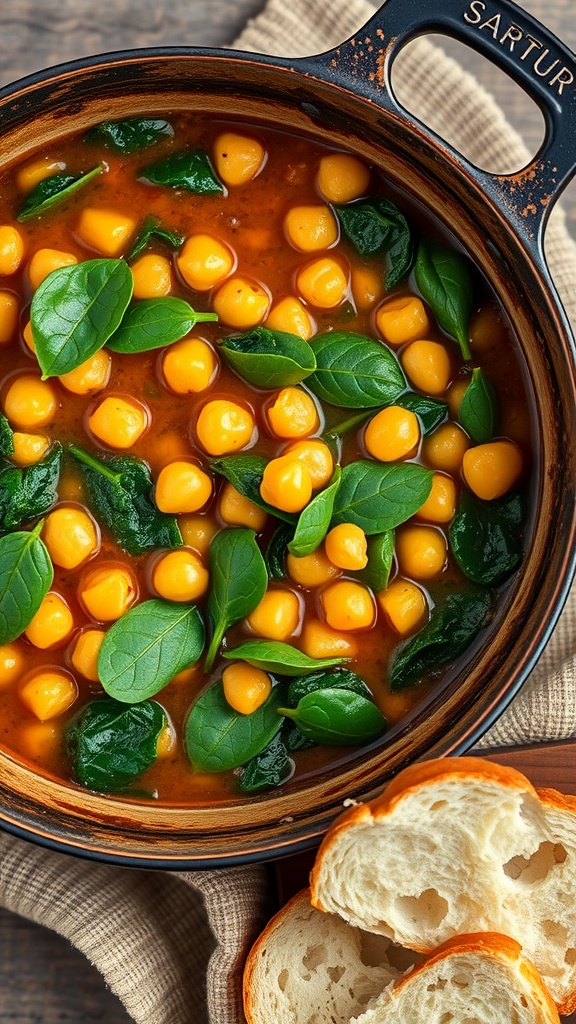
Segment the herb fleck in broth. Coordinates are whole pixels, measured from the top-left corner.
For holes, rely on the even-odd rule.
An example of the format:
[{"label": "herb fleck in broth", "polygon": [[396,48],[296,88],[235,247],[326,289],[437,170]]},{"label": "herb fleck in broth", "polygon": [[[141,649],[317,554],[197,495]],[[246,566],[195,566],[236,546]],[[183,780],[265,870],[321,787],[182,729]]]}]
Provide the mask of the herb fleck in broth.
[{"label": "herb fleck in broth", "polygon": [[[444,679],[497,610],[522,556],[533,445],[522,372],[509,323],[480,275],[431,221],[372,170],[314,142],[255,125],[207,121],[180,113],[165,119],[142,119],[65,139],[4,173],[0,209],[0,399],[0,567],[6,577],[10,555],[2,562],[2,539],[39,528],[54,563],[49,598],[22,637],[6,633],[0,647],[0,743],[44,772],[107,792],[190,805],[232,800],[297,782],[388,734]],[[60,444],[64,453],[56,494],[37,506],[13,469],[53,460]],[[53,509],[84,528],[85,555],[71,566],[62,555]],[[54,408],[34,420],[28,399],[40,380],[39,361],[46,377],[37,396]],[[78,352],[95,354],[94,382],[83,380]],[[67,293],[92,275],[90,287],[81,283],[75,311],[65,310]],[[79,325],[61,334],[53,311]],[[174,666],[175,676],[165,686],[162,665]]]}]

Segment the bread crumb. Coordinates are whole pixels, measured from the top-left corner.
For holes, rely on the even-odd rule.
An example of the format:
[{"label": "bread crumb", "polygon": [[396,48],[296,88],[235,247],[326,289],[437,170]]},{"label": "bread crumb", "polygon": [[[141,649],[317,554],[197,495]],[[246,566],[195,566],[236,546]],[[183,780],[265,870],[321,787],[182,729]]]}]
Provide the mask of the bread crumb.
[{"label": "bread crumb", "polygon": [[343,808],[347,808],[357,806],[362,806],[363,802],[362,801],[358,801],[352,798],[346,798],[342,803]]}]

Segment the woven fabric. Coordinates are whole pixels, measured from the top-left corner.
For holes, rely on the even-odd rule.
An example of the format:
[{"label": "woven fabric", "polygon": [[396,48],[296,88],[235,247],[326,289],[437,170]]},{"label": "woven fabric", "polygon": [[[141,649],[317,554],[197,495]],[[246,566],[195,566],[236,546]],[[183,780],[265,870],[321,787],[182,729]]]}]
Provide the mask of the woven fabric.
[{"label": "woven fabric", "polygon": [[[70,939],[96,966],[138,1024],[242,1024],[241,968],[248,947],[270,910],[268,903],[271,888],[268,870],[262,866],[175,875],[112,868],[52,853],[5,835],[0,836],[0,905],[51,928]],[[459,65],[425,40],[418,40],[400,54],[395,66],[394,87],[398,97],[420,118],[474,162],[505,172],[525,163],[529,153],[490,96]],[[576,613],[576,592],[568,603],[552,639],[527,685],[481,744],[493,747],[576,735],[576,675],[573,638]],[[302,56],[333,47],[363,26],[374,9],[364,0],[334,0],[314,6],[309,0],[270,0],[262,14],[249,24],[235,45],[244,49],[283,55]],[[549,266],[569,316],[576,324],[576,293],[571,289],[576,275],[576,245],[567,235],[561,212],[555,210],[546,235]]]}]

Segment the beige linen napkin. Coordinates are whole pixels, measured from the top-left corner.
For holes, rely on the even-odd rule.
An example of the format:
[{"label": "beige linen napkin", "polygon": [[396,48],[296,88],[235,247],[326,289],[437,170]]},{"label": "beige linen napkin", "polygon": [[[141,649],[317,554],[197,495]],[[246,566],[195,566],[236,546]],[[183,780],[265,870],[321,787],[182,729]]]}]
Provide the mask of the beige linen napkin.
[{"label": "beige linen napkin", "polygon": [[[267,867],[253,866],[210,872],[173,875],[112,868],[53,853],[0,834],[0,905],[49,927],[69,938],[96,966],[139,1024],[241,1024],[241,968],[248,947],[269,912],[270,879]],[[529,154],[490,96],[460,66],[422,39],[403,52],[396,65],[395,86],[399,99],[406,97],[413,112],[473,160],[504,172],[521,166]],[[570,600],[545,654],[524,689],[483,742],[489,747],[576,735],[575,598]],[[333,47],[363,26],[374,9],[364,0],[335,0],[315,6],[308,0],[270,0],[262,14],[249,24],[236,44],[241,48],[274,54],[305,55]],[[576,246],[567,235],[562,215],[555,211],[548,230],[549,265],[568,313],[576,325]]]}]

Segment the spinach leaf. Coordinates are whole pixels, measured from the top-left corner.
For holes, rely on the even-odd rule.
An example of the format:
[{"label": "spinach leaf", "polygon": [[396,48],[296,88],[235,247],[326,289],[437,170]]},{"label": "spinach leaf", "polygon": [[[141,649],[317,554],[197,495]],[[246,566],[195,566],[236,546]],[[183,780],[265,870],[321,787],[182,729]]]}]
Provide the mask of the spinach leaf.
[{"label": "spinach leaf", "polygon": [[265,640],[249,640],[232,650],[223,651],[224,658],[231,660],[242,660],[271,673],[286,676],[298,676],[341,664],[349,659],[343,657],[325,658],[318,659],[312,658],[288,644],[277,641]]},{"label": "spinach leaf", "polygon": [[386,532],[369,537],[367,548],[368,561],[366,567],[355,574],[377,594],[387,587],[394,559],[395,547],[395,533],[393,529]]},{"label": "spinach leaf", "polygon": [[149,701],[134,705],[128,705],[106,697],[101,697],[89,702],[69,725],[65,734],[66,751],[72,762],[73,772],[77,780],[89,789],[103,793],[115,793],[123,791],[154,763],[157,757],[156,744],[166,720],[164,711],[158,703]]},{"label": "spinach leaf", "polygon": [[82,473],[87,486],[91,505],[100,521],[106,525],[121,548],[132,556],[160,547],[179,547],[183,542],[176,517],[159,511],[152,498],[152,481],[149,468],[146,463],[127,455],[117,456],[103,462],[73,444],[68,451],[81,463]]},{"label": "spinach leaf", "polygon": [[158,217],[150,215],[145,218],[144,223],[130,253],[127,257],[128,262],[134,259],[144,250],[148,247],[149,243],[156,239],[170,248],[176,250],[182,246],[185,240],[184,236],[164,226]]},{"label": "spinach leaf", "polygon": [[39,536],[43,525],[41,521],[32,532],[14,532],[0,539],[0,646],[9,643],[18,637],[27,627],[39,608],[53,581],[53,568],[47,549]]},{"label": "spinach leaf", "polygon": [[461,402],[458,414],[460,422],[469,435],[479,444],[488,442],[496,433],[498,413],[498,401],[496,391],[492,382],[483,372],[481,368],[473,368],[472,377]]},{"label": "spinach leaf", "polygon": [[212,470],[225,478],[234,486],[236,490],[255,504],[277,518],[291,524],[296,524],[298,518],[295,514],[281,510],[269,504],[261,498],[260,489],[263,473],[268,461],[264,456],[253,454],[238,454],[218,458],[211,460],[210,465]]},{"label": "spinach leaf", "polygon": [[10,466],[0,471],[0,534],[13,529],[26,521],[39,517],[49,510],[58,500],[57,490],[62,459],[62,446],[57,441],[47,456],[39,462],[24,468]]},{"label": "spinach leaf", "polygon": [[399,647],[391,671],[390,687],[392,691],[398,691],[416,685],[435,671],[449,664],[465,652],[482,628],[487,624],[492,607],[492,599],[489,592],[468,592],[449,594],[442,605],[435,608],[427,626]]},{"label": "spinach leaf", "polygon": [[293,538],[288,544],[289,551],[298,558],[312,553],[323,540],[327,532],[331,521],[336,494],[339,487],[342,474],[340,467],[336,466],[331,482],[326,488],[314,496],[300,514]]},{"label": "spinach leaf", "polygon": [[334,440],[343,436],[363,423],[374,414],[374,409],[370,408],[332,425],[325,430],[323,437],[329,443]]},{"label": "spinach leaf", "polygon": [[121,259],[94,259],[55,270],[40,284],[32,299],[30,313],[36,353],[44,378],[66,374],[76,368],[101,349],[117,329],[128,306],[133,291],[133,276],[127,264]]},{"label": "spinach leaf", "polygon": [[126,703],[136,703],[149,698],[165,687],[173,677],[199,660],[204,646],[205,636],[203,621],[196,606],[157,599],[151,599],[135,606],[114,623],[106,633],[98,655],[98,675],[103,688],[109,696]]},{"label": "spinach leaf", "polygon": [[383,344],[358,334],[340,331],[333,331],[313,338],[312,348],[316,358],[317,368],[307,380],[307,386],[321,399],[339,407],[365,409],[393,403],[408,386],[402,370],[394,355]]},{"label": "spinach leaf", "polygon": [[297,335],[275,331],[258,325],[247,333],[230,335],[220,344],[219,349],[228,363],[242,379],[255,386],[268,390],[296,384],[308,377],[316,369],[316,360],[311,345]]},{"label": "spinach leaf", "polygon": [[411,411],[419,417],[422,425],[423,433],[426,435],[430,433],[446,418],[448,411],[448,407],[446,403],[419,394],[408,392],[400,397],[395,404],[399,405]]},{"label": "spinach leaf", "polygon": [[184,189],[196,194],[203,195],[218,194],[224,191],[222,184],[215,175],[208,156],[203,150],[197,149],[175,153],[141,170],[141,176],[154,184],[168,186],[179,189]]},{"label": "spinach leaf", "polygon": [[468,361],[471,357],[468,337],[468,327],[472,308],[473,296],[472,283],[465,260],[460,254],[449,248],[434,242],[421,242],[418,249],[415,266],[415,278],[419,290],[434,312],[439,324],[446,333],[458,341],[463,358]]},{"label": "spinach leaf", "polygon": [[278,708],[279,712],[294,721],[305,736],[323,744],[333,746],[357,745],[367,743],[381,736],[388,726],[386,720],[373,702],[351,691],[334,688],[329,688],[310,693],[301,698],[296,708]]},{"label": "spinach leaf", "polygon": [[24,222],[34,216],[41,215],[59,202],[68,198],[78,190],[102,172],[103,166],[99,165],[81,175],[57,174],[42,180],[32,189],[22,205],[17,217],[18,222]]},{"label": "spinach leaf", "polygon": [[212,624],[213,634],[206,658],[205,671],[210,671],[224,634],[228,627],[250,614],[262,599],[267,588],[268,576],[264,560],[257,543],[254,531],[244,528],[234,528],[221,531],[211,541],[209,553],[211,585],[207,605]]},{"label": "spinach leaf", "polygon": [[335,206],[334,208],[344,232],[362,256],[371,256],[384,252],[388,254],[390,265],[386,280],[386,287],[390,289],[399,283],[409,273],[414,257],[414,247],[409,226],[404,216],[393,202],[383,197],[375,197],[342,206]]},{"label": "spinach leaf", "polygon": [[519,493],[492,501],[484,501],[465,490],[462,494],[458,509],[449,529],[450,545],[456,561],[466,576],[475,582],[487,586],[493,586],[502,583],[519,565],[523,556],[522,526],[525,519],[525,505]]},{"label": "spinach leaf", "polygon": [[287,719],[285,719],[282,729],[282,738],[287,750],[293,753],[309,749],[317,745],[315,741],[310,739],[303,734],[296,724]]},{"label": "spinach leaf", "polygon": [[14,434],[8,420],[4,414],[0,413],[0,455],[3,456],[8,457],[14,454]]},{"label": "spinach leaf", "polygon": [[174,135],[174,130],[166,120],[143,117],[135,117],[122,120],[102,122],[88,130],[85,136],[87,142],[100,142],[109,148],[125,154],[129,154],[149,147]]},{"label": "spinach leaf", "polygon": [[192,708],[186,724],[184,742],[187,755],[194,769],[205,772],[223,772],[243,765],[261,752],[280,729],[283,721],[277,710],[284,696],[284,689],[281,685],[274,686],[267,700],[255,711],[248,715],[237,712],[226,701],[221,680],[217,680],[199,697]]},{"label": "spinach leaf", "polygon": [[429,496],[432,484],[432,471],[413,463],[393,464],[382,464],[366,460],[359,460],[344,467],[339,489],[335,497],[332,525],[343,523],[353,523],[362,528],[367,535],[380,534],[396,527],[416,513]]},{"label": "spinach leaf", "polygon": [[287,695],[287,702],[290,707],[295,707],[301,698],[318,690],[333,689],[343,689],[355,693],[368,699],[372,699],[372,693],[362,678],[352,671],[346,668],[335,668],[317,671],[310,674],[292,679],[289,685]]},{"label": "spinach leaf", "polygon": [[218,320],[216,313],[197,313],[187,301],[176,297],[163,297],[139,301],[130,307],[125,314],[119,327],[107,343],[107,347],[115,352],[130,354],[148,351],[167,346],[182,338],[192,330],[197,323]]},{"label": "spinach leaf", "polygon": [[273,738],[261,752],[253,757],[245,766],[240,777],[239,787],[242,792],[249,793],[255,793],[265,791],[279,786],[290,778],[294,771],[295,765],[289,754],[280,731]]},{"label": "spinach leaf", "polygon": [[288,524],[281,524],[274,532],[271,537],[264,557],[269,579],[284,580],[287,575],[285,563],[288,545],[294,534],[294,528]]}]

